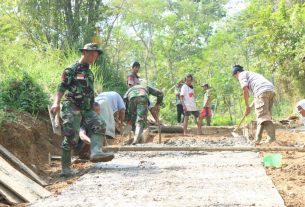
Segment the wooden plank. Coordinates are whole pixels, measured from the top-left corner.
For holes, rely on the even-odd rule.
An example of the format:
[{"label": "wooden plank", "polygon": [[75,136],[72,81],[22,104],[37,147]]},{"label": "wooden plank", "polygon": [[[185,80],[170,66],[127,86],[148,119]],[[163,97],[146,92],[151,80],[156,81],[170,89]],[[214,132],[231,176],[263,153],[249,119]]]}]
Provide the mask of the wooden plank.
[{"label": "wooden plank", "polygon": [[[229,126],[202,126],[202,131],[203,129],[204,134],[214,134],[228,132],[230,133],[234,128],[235,127]],[[183,133],[183,126],[167,126],[161,125],[161,133]],[[157,133],[158,133],[158,126],[149,126],[149,128],[150,132]],[[189,132],[197,134],[197,132],[198,128],[188,128],[188,130]]]},{"label": "wooden plank", "polygon": [[50,160],[52,161],[56,160],[60,161],[61,160],[61,156],[50,156]]},{"label": "wooden plank", "polygon": [[33,202],[37,199],[51,195],[51,193],[42,187],[38,184],[27,177],[15,169],[1,157],[0,158],[0,181],[4,186],[12,191],[18,196],[27,202]]},{"label": "wooden plank", "polygon": [[266,152],[287,151],[292,151],[305,152],[305,148],[299,147],[280,147],[282,146],[277,147],[273,146],[267,147],[259,146],[261,147],[194,147],[174,146],[156,146],[152,147],[138,146],[120,146],[122,147],[116,146],[108,146],[103,148],[103,151],[111,151],[115,152],[120,151],[203,151],[207,152],[224,151],[251,151],[258,152],[262,151]]},{"label": "wooden plank", "polygon": [[[160,132],[163,133],[183,133],[183,127],[179,126],[160,126]],[[149,126],[149,130],[152,132],[154,132],[158,133],[159,129],[159,126]]]},{"label": "wooden plank", "polygon": [[10,189],[6,188],[3,184],[0,183],[0,194],[4,197],[6,201],[8,201],[9,204],[13,204],[24,203],[25,201],[21,198],[13,193]]},{"label": "wooden plank", "polygon": [[38,175],[29,168],[16,157],[14,155],[1,145],[0,146],[0,154],[19,168],[38,183],[39,184],[43,186],[49,185],[45,182],[45,181],[41,179]]}]

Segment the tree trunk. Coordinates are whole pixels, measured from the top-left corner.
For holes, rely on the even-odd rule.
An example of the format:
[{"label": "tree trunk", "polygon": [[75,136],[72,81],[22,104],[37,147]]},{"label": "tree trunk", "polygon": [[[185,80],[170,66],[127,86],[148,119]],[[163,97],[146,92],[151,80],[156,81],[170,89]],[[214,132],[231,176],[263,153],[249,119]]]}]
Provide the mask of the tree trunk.
[{"label": "tree trunk", "polygon": [[74,41],[74,37],[75,35],[73,29],[74,21],[73,17],[71,1],[70,0],[66,0],[65,3],[64,7],[65,19],[66,24],[67,28],[67,38],[69,46],[71,46]]},{"label": "tree trunk", "polygon": [[231,103],[230,96],[228,96],[226,97],[225,95],[224,100],[225,104],[227,105],[230,117],[230,121],[232,125],[233,123],[232,115],[231,108]]},{"label": "tree trunk", "polygon": [[234,117],[234,124],[236,124],[236,117],[237,119],[236,115],[237,117],[236,108],[236,101],[234,100],[236,100],[234,96],[233,97],[233,103]]}]

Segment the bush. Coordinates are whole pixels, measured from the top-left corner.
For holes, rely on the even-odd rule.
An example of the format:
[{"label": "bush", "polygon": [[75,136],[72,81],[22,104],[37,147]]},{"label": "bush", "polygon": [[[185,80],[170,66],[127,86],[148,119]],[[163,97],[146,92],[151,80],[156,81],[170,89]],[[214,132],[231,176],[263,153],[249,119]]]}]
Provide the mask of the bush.
[{"label": "bush", "polygon": [[167,123],[173,124],[177,124],[177,112],[176,107],[175,96],[174,92],[171,91],[166,94],[165,93],[164,99],[163,101],[164,105],[161,109],[161,119],[162,119]]},{"label": "bush", "polygon": [[49,103],[47,95],[38,84],[34,82],[32,78],[25,72],[18,75],[12,75],[1,82],[2,87],[0,89],[0,108],[9,108],[21,111],[32,113],[36,113],[43,110],[47,108],[47,104]]},{"label": "bush", "polygon": [[294,114],[294,112],[296,101],[292,100],[293,99],[289,100],[281,99],[283,100],[277,101],[275,102],[272,109],[273,118],[276,119],[283,119],[287,118],[287,116]]}]

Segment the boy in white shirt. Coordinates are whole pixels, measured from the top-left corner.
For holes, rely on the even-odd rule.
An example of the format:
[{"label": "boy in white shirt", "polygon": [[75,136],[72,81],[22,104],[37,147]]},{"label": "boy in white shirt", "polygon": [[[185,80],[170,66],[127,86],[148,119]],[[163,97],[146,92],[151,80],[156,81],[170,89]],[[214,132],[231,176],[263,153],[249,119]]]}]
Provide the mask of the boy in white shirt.
[{"label": "boy in white shirt", "polygon": [[205,93],[204,92],[203,106],[199,116],[198,125],[198,134],[202,134],[202,120],[205,119],[206,119],[207,126],[210,126],[211,124],[212,111],[211,110],[211,97],[210,88],[209,84],[206,83],[202,85],[203,89]]}]

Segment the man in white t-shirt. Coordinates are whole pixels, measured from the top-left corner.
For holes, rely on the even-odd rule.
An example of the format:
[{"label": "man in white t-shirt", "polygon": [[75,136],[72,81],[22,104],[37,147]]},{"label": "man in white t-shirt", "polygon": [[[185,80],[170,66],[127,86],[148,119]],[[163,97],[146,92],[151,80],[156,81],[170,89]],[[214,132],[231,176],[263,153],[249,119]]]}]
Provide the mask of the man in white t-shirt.
[{"label": "man in white t-shirt", "polygon": [[123,122],[125,118],[125,108],[126,110],[125,104],[121,96],[117,92],[113,91],[108,91],[110,92],[104,92],[100,93],[96,98],[95,96],[95,102],[99,103],[99,104],[101,108],[100,116],[102,116],[106,122],[106,134],[110,139],[110,137],[114,138],[115,136],[115,130],[116,124],[117,122],[117,127],[121,133],[122,130]]},{"label": "man in white t-shirt", "polygon": [[194,90],[192,84],[193,78],[190,74],[185,77],[185,82],[183,86],[181,87],[180,96],[181,103],[183,107],[184,113],[184,135],[186,135],[187,134],[188,118],[192,113],[195,118],[197,124],[197,119],[199,115],[199,112],[196,106]]},{"label": "man in white t-shirt", "polygon": [[232,74],[235,78],[239,80],[241,87],[243,90],[243,94],[246,106],[244,114],[246,116],[249,114],[251,109],[249,105],[249,97],[251,92],[254,97],[255,112],[257,121],[257,126],[255,138],[255,143],[259,145],[262,138],[263,129],[265,129],[267,133],[268,138],[266,143],[270,143],[276,140],[275,135],[275,129],[274,125],[272,121],[272,109],[274,97],[275,96],[273,84],[269,81],[263,76],[257,73],[244,70],[242,66],[238,65],[235,65],[232,70]]}]

